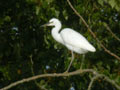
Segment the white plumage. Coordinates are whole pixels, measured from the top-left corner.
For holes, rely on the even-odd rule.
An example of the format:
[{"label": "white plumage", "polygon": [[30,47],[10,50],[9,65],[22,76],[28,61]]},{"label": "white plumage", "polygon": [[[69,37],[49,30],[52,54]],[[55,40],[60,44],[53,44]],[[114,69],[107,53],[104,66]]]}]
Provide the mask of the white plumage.
[{"label": "white plumage", "polygon": [[66,28],[60,31],[61,27],[61,23],[58,19],[54,18],[52,19],[51,19],[47,25],[48,26],[54,26],[54,28],[52,30],[52,35],[55,40],[64,45],[70,50],[77,53],[82,54],[83,54],[89,51],[94,52],[97,50],[88,42],[86,38],[81,35],[81,34],[77,32],[72,29],[68,28]]},{"label": "white plumage", "polygon": [[88,51],[95,52],[95,48],[86,40],[87,39],[82,36],[82,35],[75,31],[69,28],[67,28],[63,29],[60,33],[60,34],[63,38],[66,46],[67,46],[68,49],[72,50],[77,53],[82,54],[86,53]]},{"label": "white plumage", "polygon": [[[97,51],[96,50],[87,40],[86,38],[79,33],[73,30],[73,29],[68,28],[62,29],[60,32],[61,26],[62,26],[60,21],[58,19],[54,18],[52,18],[49,22],[49,23],[42,26],[54,26],[51,33],[54,39],[60,43],[64,45],[70,50],[73,52],[75,52],[79,54],[84,54],[88,52],[88,51],[93,52]],[[71,62],[67,70],[68,71],[72,63],[73,59],[73,57],[71,61]],[[73,54],[72,52],[72,55],[74,58]]]}]

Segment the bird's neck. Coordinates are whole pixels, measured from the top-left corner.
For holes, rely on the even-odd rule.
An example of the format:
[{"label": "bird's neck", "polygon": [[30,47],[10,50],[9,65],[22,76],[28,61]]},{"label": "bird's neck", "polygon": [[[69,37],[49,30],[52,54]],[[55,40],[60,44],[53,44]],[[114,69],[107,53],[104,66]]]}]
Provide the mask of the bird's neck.
[{"label": "bird's neck", "polygon": [[57,25],[52,29],[52,35],[54,39],[60,43],[63,43],[63,41],[59,32],[61,28],[61,24]]}]

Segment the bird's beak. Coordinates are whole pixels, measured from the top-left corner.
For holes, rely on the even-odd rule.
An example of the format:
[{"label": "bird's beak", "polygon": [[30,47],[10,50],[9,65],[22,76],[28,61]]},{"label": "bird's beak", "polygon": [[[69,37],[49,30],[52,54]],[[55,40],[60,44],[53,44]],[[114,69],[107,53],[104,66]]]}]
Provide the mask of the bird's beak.
[{"label": "bird's beak", "polygon": [[46,23],[46,24],[39,26],[42,27],[49,26],[50,24],[51,23]]}]

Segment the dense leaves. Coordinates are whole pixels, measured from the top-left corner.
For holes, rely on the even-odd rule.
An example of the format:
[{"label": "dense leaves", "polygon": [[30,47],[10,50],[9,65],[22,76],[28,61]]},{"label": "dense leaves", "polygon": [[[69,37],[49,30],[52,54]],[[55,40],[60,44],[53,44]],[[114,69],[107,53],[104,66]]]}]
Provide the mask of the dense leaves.
[{"label": "dense leaves", "polygon": [[[44,28],[40,27],[43,24],[48,22],[51,18],[55,17],[60,19],[64,27],[74,28],[74,29],[82,34],[95,46],[97,51],[94,53],[87,53],[85,59],[83,68],[92,68],[97,71],[106,75],[117,82],[120,86],[120,61],[114,57],[105,52],[103,48],[99,44],[92,36],[80,19],[80,18],[76,16],[72,9],[69,6],[66,0],[9,0],[1,0],[0,5],[0,88],[1,88],[15,81],[28,77],[39,74],[48,73],[64,72],[69,64],[71,57],[71,53],[65,47],[58,43],[52,38],[51,33],[51,28],[47,27]],[[119,47],[120,42],[107,30],[106,25],[107,24],[115,35],[120,39],[120,31],[119,33],[120,27],[120,0],[96,0],[98,1],[90,0],[71,0],[71,2],[75,8],[83,17],[89,25],[90,27],[107,49],[108,49],[120,57],[120,45]],[[37,84],[34,82],[25,83],[21,85],[14,87],[15,90],[34,90],[38,89],[57,90],[67,90],[73,87],[76,90],[87,90],[91,77],[91,75],[87,73],[87,74],[79,76],[66,77],[56,78],[44,78],[37,80]],[[92,90],[107,90],[117,90],[111,84],[101,80],[97,80],[93,85]],[[81,64],[80,65],[82,56],[75,54],[75,60],[70,70],[71,71],[79,69]],[[30,56],[32,56],[33,64],[31,62]],[[30,70],[33,69],[34,73]],[[39,84],[39,88],[38,85],[36,85]]]}]

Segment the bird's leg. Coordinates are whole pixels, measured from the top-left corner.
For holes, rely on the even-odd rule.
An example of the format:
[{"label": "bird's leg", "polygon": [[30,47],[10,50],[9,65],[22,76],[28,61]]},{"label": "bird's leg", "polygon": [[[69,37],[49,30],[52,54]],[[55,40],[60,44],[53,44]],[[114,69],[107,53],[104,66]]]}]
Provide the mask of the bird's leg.
[{"label": "bird's leg", "polygon": [[71,66],[74,59],[74,54],[72,50],[71,52],[72,56],[71,61],[66,71],[64,72],[68,72]]},{"label": "bird's leg", "polygon": [[81,64],[80,68],[81,70],[84,63],[85,55],[85,54],[83,54]]}]

